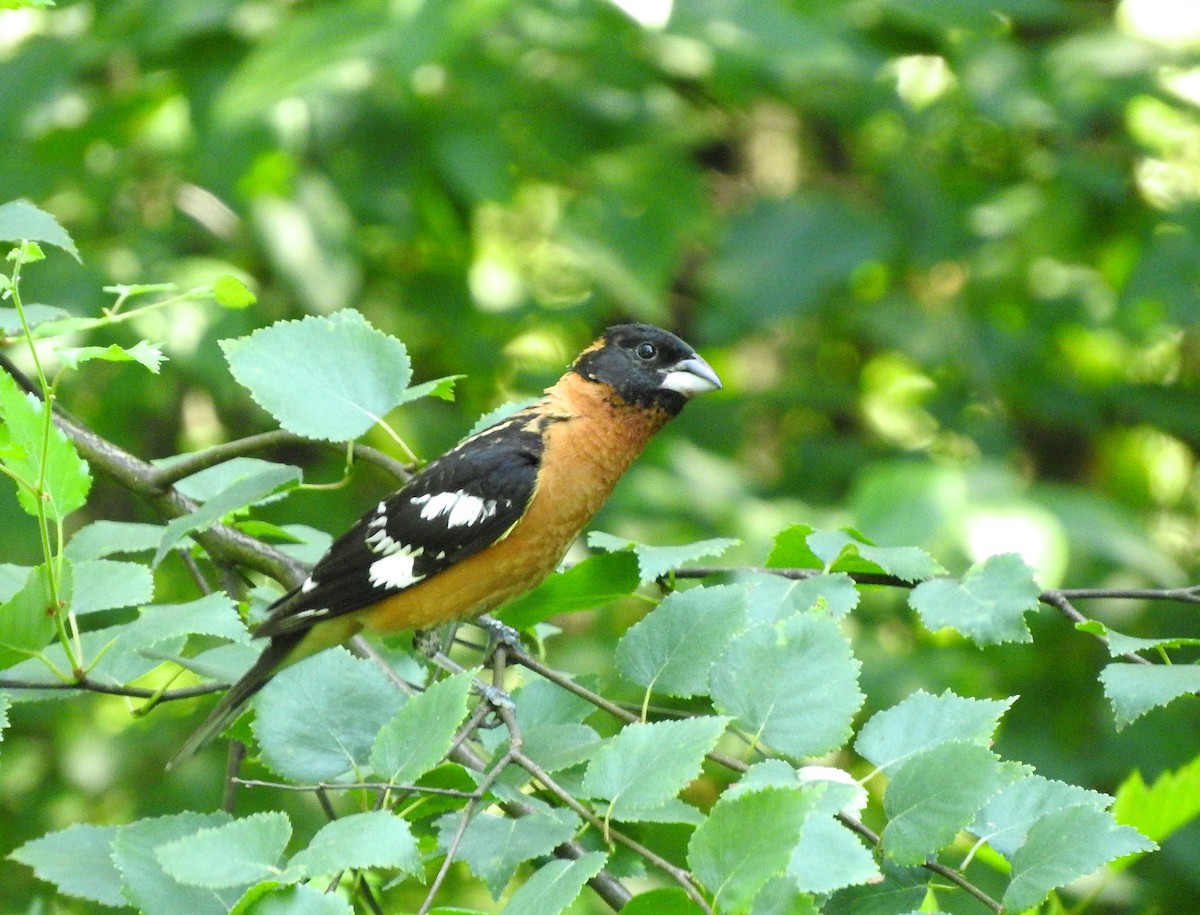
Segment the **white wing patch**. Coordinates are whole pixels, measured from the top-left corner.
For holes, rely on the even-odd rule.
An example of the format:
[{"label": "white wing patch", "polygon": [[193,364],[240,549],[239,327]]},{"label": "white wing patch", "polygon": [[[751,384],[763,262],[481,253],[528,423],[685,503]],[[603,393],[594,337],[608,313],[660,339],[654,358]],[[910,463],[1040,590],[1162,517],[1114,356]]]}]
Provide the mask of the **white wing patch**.
[{"label": "white wing patch", "polygon": [[374,587],[404,589],[421,580],[424,575],[414,573],[414,564],[416,559],[423,554],[424,548],[414,549],[390,542],[396,545],[381,558],[372,562],[369,568],[369,580]]},{"label": "white wing patch", "polygon": [[497,511],[497,501],[487,500],[458,490],[453,492],[445,492],[414,497],[411,501],[412,505],[423,506],[419,516],[424,520],[430,521],[445,515],[447,527],[471,526],[494,516]]}]

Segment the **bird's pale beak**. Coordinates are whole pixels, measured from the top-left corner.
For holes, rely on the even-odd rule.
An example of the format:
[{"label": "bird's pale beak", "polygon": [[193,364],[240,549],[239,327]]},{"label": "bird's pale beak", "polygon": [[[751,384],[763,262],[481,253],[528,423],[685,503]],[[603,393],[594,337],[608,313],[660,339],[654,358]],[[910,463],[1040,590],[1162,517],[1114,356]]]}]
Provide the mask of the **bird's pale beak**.
[{"label": "bird's pale beak", "polygon": [[699,355],[694,355],[679,362],[667,372],[661,385],[662,388],[675,391],[688,398],[707,392],[722,388],[722,383],[712,367]]}]

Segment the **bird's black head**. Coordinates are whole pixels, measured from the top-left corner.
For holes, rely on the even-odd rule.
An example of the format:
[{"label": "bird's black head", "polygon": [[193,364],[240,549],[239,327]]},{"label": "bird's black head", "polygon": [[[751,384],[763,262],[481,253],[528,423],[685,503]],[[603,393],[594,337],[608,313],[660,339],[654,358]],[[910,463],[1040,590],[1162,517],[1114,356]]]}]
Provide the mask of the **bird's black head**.
[{"label": "bird's black head", "polygon": [[610,327],[576,359],[572,369],[587,380],[611,386],[620,398],[630,403],[661,408],[672,414],[678,413],[689,398],[704,392],[719,389],[722,385],[714,370],[687,343],[668,331],[646,324],[626,324]]}]

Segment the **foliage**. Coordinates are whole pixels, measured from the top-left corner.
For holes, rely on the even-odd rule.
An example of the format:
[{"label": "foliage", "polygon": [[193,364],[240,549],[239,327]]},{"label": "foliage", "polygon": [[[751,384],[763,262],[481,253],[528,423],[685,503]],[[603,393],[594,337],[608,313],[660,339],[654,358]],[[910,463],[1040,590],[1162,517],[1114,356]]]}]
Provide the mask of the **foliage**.
[{"label": "foliage", "polygon": [[[0,311],[0,561],[1,904],[8,909],[173,911],[419,911],[593,912],[872,912],[1021,910],[1139,911],[1197,901],[1195,808],[1197,471],[1197,36],[1181,14],[1155,19],[1153,1],[952,3],[699,0],[677,4],[560,0],[424,3],[205,0],[201,3],[19,3],[0,14],[1,126],[0,237],[11,244]],[[622,316],[678,326],[717,366],[727,390],[688,410],[635,468],[568,569],[503,612],[540,653],[501,638],[485,657],[464,647],[423,666],[399,642],[328,651],[280,676],[232,730],[250,749],[231,781],[214,753],[171,775],[154,776],[200,712],[189,699],[219,690],[254,659],[249,631],[266,604],[415,462],[447,447],[499,401],[535,393],[595,328]]]}]

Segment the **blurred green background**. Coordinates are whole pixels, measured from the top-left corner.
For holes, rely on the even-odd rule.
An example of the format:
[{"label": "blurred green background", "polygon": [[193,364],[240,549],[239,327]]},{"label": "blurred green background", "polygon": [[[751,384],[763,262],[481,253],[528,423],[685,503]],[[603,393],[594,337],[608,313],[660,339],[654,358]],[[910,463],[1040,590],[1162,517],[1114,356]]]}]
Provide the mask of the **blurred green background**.
[{"label": "blurred green background", "polygon": [[[93,364],[63,381],[61,402],[124,449],[155,459],[269,428],[269,420],[231,379],[216,342],[276,320],[351,306],[409,345],[418,380],[465,372],[456,403],[418,402],[390,418],[417,453],[432,458],[497,402],[536,393],[606,323],[633,318],[676,328],[714,364],[727,389],[692,406],[636,467],[594,526],[662,544],[719,535],[744,541],[725,561],[760,564],[773,534],[790,522],[854,526],[883,544],[921,544],[954,571],[991,552],[1019,550],[1047,586],[1176,585],[1195,580],[1200,539],[1200,5],[1178,0],[612,0],[191,0],[98,0],[0,12],[0,201],[24,196],[54,214],[77,240],[84,266],[58,253],[26,272],[25,298],[93,316],[110,300],[105,284],[173,281],[190,286],[233,271],[257,289],[259,305],[239,313],[191,303],[104,333],[96,343],[164,339],[170,360],[159,378],[125,365]],[[1035,642],[982,651],[919,629],[899,596],[880,591],[852,619],[870,712],[921,686],[981,697],[1022,693],[1003,727],[999,749],[1050,776],[1110,792],[1135,767],[1150,778],[1197,755],[1200,707],[1186,699],[1117,733],[1095,677],[1107,654],[1047,611],[1033,622]],[[219,764],[149,779],[196,719],[195,708],[167,708],[135,723],[120,699],[80,699],[15,707],[0,757],[0,852],[71,821],[114,822],[218,802]],[[1110,911],[1200,911],[1200,830],[1188,829],[1108,892]],[[552,663],[609,678],[612,640],[645,609],[634,605],[562,621],[570,636],[551,644]],[[345,491],[302,493],[271,509],[271,519],[342,531],[388,484],[368,468]],[[1194,607],[1110,601],[1084,608],[1129,635],[1200,634]],[[35,531],[0,480],[0,562],[37,562]],[[78,520],[150,518],[145,508],[102,479]],[[0,910],[25,911],[40,889],[26,868],[0,860]],[[310,482],[337,479],[341,458],[317,447],[270,455],[304,465]],[[193,597],[190,578],[168,562],[157,581],[160,601]]]}]

